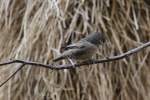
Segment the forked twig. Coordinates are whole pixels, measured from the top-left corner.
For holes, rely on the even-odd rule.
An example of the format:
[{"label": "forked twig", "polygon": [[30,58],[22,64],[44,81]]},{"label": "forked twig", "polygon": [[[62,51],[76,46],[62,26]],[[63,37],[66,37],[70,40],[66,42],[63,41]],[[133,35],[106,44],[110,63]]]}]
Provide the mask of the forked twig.
[{"label": "forked twig", "polygon": [[124,53],[117,56],[109,57],[105,59],[96,60],[88,61],[80,63],[74,64],[75,65],[69,64],[57,65],[57,66],[52,64],[46,65],[48,64],[44,64],[37,62],[28,61],[22,60],[12,60],[2,63],[0,63],[0,66],[2,66],[15,63],[20,63],[22,64],[9,78],[1,84],[0,83],[0,87],[2,86],[10,79],[21,69],[24,67],[22,66],[29,65],[34,65],[36,67],[44,67],[49,69],[56,70],[69,69],[82,66],[84,65],[88,65],[102,63],[114,61],[129,57],[129,56],[138,52],[144,49],[145,48],[150,46],[150,42],[146,42],[148,43],[145,43],[138,47],[130,50]]}]

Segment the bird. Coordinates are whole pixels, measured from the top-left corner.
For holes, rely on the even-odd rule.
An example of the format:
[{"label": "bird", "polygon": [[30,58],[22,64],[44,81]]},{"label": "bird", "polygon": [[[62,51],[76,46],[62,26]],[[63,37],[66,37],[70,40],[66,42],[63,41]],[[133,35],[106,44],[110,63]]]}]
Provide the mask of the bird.
[{"label": "bird", "polygon": [[94,54],[98,51],[98,46],[103,44],[104,42],[105,44],[105,38],[104,33],[96,32],[90,34],[89,35],[75,43],[69,44],[71,45],[66,46],[64,52],[57,57],[53,59],[53,62],[56,62],[63,59],[67,59],[68,58],[73,59],[77,61],[81,61],[90,60]]}]

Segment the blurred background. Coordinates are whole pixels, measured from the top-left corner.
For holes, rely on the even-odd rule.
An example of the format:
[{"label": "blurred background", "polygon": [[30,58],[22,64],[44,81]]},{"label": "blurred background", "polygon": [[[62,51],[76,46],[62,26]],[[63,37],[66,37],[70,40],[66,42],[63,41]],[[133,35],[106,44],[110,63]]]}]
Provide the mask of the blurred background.
[{"label": "blurred background", "polygon": [[[94,57],[100,59],[105,57],[117,55],[136,47],[150,40],[150,0],[0,0],[0,63],[12,59],[19,59],[39,62],[45,64],[50,64],[52,59],[56,57],[61,48],[70,42],[70,37],[73,42],[78,40],[93,32],[99,31],[106,34],[108,45],[100,49],[99,53],[104,55]],[[150,96],[150,56],[149,47],[140,52],[125,59],[107,63],[84,66],[74,69],[56,71],[40,67],[28,66],[27,65],[2,87],[0,87],[0,100],[149,100]],[[12,64],[5,66],[0,66],[0,83],[6,80],[21,64]],[[66,63],[65,60],[59,64]]]}]

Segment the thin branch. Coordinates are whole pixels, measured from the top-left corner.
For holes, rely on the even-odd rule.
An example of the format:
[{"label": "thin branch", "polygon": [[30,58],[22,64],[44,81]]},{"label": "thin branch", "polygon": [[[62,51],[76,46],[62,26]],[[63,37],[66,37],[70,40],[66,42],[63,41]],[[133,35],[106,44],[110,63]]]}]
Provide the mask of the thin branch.
[{"label": "thin branch", "polygon": [[42,66],[40,67],[50,68],[51,69],[52,68],[53,70],[54,65],[50,64],[50,65],[43,64],[38,62],[27,61],[23,60],[12,60],[2,63],[0,63],[0,66],[9,65],[10,64],[17,63],[21,63],[27,65]]},{"label": "thin branch", "polygon": [[96,60],[94,61],[95,60],[84,62],[77,64],[71,65],[73,64],[68,64],[58,65],[56,68],[55,65],[52,64],[48,65],[36,62],[27,61],[21,60],[14,60],[8,61],[4,63],[0,63],[0,66],[11,64],[16,63],[21,63],[22,65],[10,76],[9,76],[7,80],[5,80],[1,85],[0,83],[0,87],[2,86],[8,81],[19,71],[26,65],[33,65],[37,67],[43,67],[48,68],[53,70],[56,69],[54,70],[69,69],[79,67],[85,65],[95,64],[99,63],[103,63],[113,61],[118,60],[129,57],[131,55],[140,51],[149,46],[150,46],[150,42],[148,42],[136,48],[130,50],[120,55],[116,56],[110,57],[107,59]]},{"label": "thin branch", "polygon": [[0,88],[2,86],[7,82],[18,72],[26,65],[24,64],[22,64],[14,73],[7,78],[4,82],[0,84]]},{"label": "thin branch", "polygon": [[150,42],[146,42],[148,43],[145,43],[138,47],[130,50],[124,53],[117,56],[110,57],[107,59],[94,60],[80,63],[78,64],[73,64],[75,65],[70,64],[56,65],[58,66],[51,64],[48,65],[37,62],[28,61],[20,60],[14,60],[8,61],[4,63],[0,63],[0,66],[6,65],[14,63],[21,63],[27,65],[33,65],[37,67],[44,67],[49,69],[56,70],[69,69],[82,66],[84,65],[88,65],[102,63],[114,61],[129,57],[129,56],[138,52],[144,49],[145,48],[150,46]]}]

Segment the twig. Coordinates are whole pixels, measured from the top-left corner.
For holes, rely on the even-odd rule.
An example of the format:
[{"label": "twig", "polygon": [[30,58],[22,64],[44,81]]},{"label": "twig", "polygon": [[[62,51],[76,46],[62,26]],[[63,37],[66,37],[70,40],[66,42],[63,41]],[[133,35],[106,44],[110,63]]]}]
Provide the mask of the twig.
[{"label": "twig", "polygon": [[17,63],[21,63],[27,65],[42,66],[40,67],[50,68],[51,69],[52,68],[53,70],[53,65],[52,64],[50,65],[43,64],[38,62],[27,61],[23,60],[12,60],[2,63],[0,63],[0,66],[9,65],[10,64]]},{"label": "twig", "polygon": [[70,69],[72,68],[79,67],[85,65],[95,64],[99,63],[103,63],[113,61],[122,59],[127,57],[142,50],[147,47],[150,46],[150,42],[148,42],[136,48],[130,50],[120,55],[107,58],[107,59],[96,60],[94,61],[95,60],[84,62],[77,64],[71,65],[73,64],[67,64],[59,65],[56,67],[52,64],[48,65],[36,62],[27,61],[21,60],[14,60],[8,61],[4,63],[0,63],[0,66],[11,64],[16,63],[22,63],[22,65],[10,76],[9,76],[7,80],[5,80],[1,85],[0,83],[0,87],[2,86],[8,81],[20,70],[26,65],[33,65],[37,67],[43,67],[48,68],[54,70]]},{"label": "twig", "polygon": [[2,83],[0,84],[0,88],[2,86],[7,82],[18,72],[26,65],[24,64],[22,64],[14,73],[7,78],[7,80],[6,80]]},{"label": "twig", "polygon": [[130,56],[131,55],[136,53],[140,51],[149,46],[150,46],[150,42],[146,42],[148,43],[145,43],[138,47],[130,50],[124,53],[117,56],[110,57],[107,59],[94,60],[89,62],[90,61],[80,63],[78,64],[73,64],[75,65],[69,64],[57,65],[57,66],[52,64],[46,65],[48,64],[44,64],[37,62],[28,61],[22,60],[14,60],[8,61],[4,63],[0,63],[0,66],[6,65],[14,63],[21,63],[27,65],[34,65],[36,67],[44,67],[49,69],[56,70],[69,69],[82,66],[84,65],[88,65],[102,63],[109,62],[122,59]]}]

